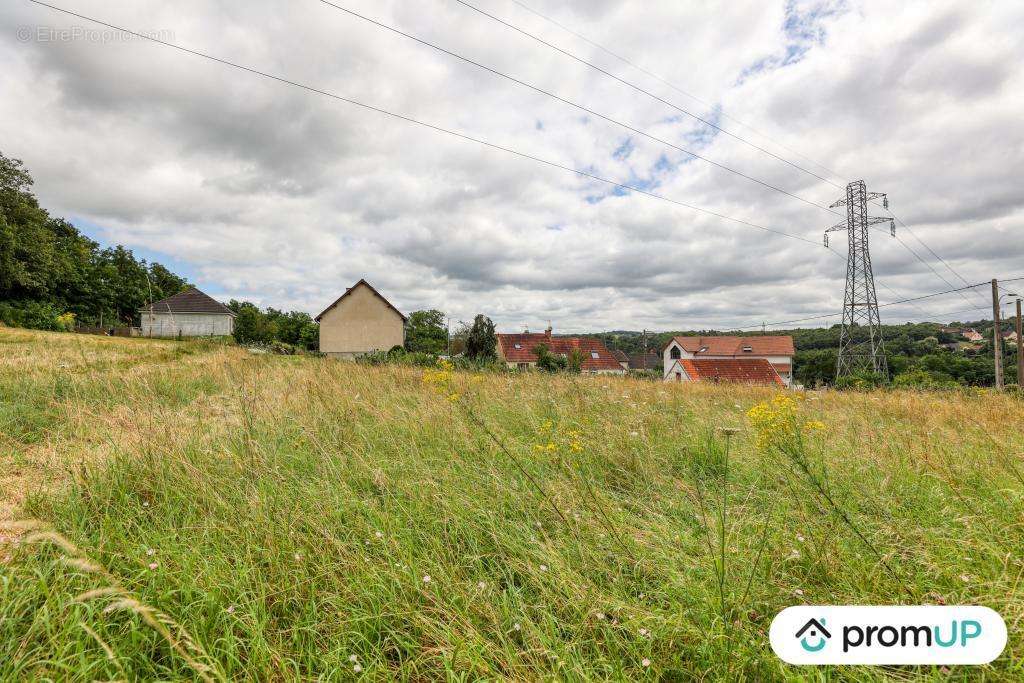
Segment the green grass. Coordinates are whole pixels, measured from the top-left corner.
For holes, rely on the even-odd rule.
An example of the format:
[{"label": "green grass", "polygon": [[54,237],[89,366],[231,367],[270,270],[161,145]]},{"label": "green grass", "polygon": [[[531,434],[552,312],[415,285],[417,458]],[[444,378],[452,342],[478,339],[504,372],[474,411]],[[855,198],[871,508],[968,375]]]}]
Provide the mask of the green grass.
[{"label": "green grass", "polygon": [[[824,421],[827,430],[802,444],[810,477],[780,450],[757,448],[745,412],[772,392],[740,387],[667,386],[624,379],[454,375],[443,382],[460,397],[451,403],[410,368],[369,368],[320,359],[255,356],[224,346],[139,340],[91,341],[68,369],[44,361],[47,354],[69,358],[79,337],[32,333],[12,410],[51,411],[33,440],[16,439],[11,457],[40,458],[59,473],[22,500],[19,514],[59,533],[0,543],[0,679],[142,680],[195,678],[265,680],[583,679],[748,680],[1019,680],[1024,674],[1020,635],[1024,494],[1020,401],[990,394],[867,393],[814,395],[800,405],[799,417]],[[986,604],[1003,614],[1011,639],[1000,660],[985,668],[796,668],[781,663],[768,648],[767,627],[778,610],[793,604],[935,604]],[[14,383],[19,366],[0,366],[0,382]],[[726,452],[722,427],[740,427]],[[814,477],[825,482],[832,503],[817,493]],[[53,391],[63,372],[72,390]]]}]

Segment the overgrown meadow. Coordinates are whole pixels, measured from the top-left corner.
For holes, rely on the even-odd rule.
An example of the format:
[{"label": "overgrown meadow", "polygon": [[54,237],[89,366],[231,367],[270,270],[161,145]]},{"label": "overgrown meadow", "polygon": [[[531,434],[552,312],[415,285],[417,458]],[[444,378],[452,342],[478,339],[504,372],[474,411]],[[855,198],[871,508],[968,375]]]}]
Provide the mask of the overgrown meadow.
[{"label": "overgrown meadow", "polygon": [[[0,513],[10,519],[0,532],[0,678],[7,680],[358,680],[510,679],[823,680],[1019,680],[1024,677],[1021,582],[1024,565],[1024,438],[1021,400],[987,392],[784,393],[728,386],[678,386],[620,378],[483,374],[357,365],[315,358],[262,355],[208,342],[167,342],[0,329]],[[767,644],[768,625],[779,609],[804,604],[981,604],[997,609],[1007,622],[1011,640],[999,660],[984,668],[793,668],[778,661]]]}]

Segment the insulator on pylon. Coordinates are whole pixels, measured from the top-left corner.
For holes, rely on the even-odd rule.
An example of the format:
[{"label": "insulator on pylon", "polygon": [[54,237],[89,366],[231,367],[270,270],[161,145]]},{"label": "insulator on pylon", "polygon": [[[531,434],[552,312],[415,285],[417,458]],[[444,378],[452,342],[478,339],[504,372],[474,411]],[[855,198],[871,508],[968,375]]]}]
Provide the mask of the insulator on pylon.
[{"label": "insulator on pylon", "polygon": [[890,220],[890,228],[891,236],[895,237],[896,233],[896,228],[894,220]]},{"label": "insulator on pylon", "polygon": [[883,208],[888,209],[889,205],[888,201],[887,196],[883,196],[883,200],[882,205],[883,203]]},{"label": "insulator on pylon", "polygon": [[824,246],[827,248],[829,245],[829,240],[828,235],[826,232],[824,235]]}]

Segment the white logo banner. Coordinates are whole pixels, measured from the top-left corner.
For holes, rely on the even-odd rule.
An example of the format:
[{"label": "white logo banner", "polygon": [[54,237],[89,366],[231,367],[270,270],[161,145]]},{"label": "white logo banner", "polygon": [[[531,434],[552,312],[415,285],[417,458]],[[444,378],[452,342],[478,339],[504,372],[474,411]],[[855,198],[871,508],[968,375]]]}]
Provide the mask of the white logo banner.
[{"label": "white logo banner", "polygon": [[997,658],[1007,643],[1007,629],[1000,615],[988,607],[972,606],[794,606],[783,610],[773,620],[769,633],[772,649],[785,662],[798,665],[828,664],[833,665],[948,664],[985,664]]}]

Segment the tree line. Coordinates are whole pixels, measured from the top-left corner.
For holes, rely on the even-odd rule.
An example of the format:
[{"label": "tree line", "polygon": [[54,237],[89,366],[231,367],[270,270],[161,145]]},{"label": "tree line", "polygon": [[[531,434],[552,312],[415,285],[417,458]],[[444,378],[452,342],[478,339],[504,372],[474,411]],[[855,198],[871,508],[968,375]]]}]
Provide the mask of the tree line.
[{"label": "tree line", "polygon": [[[103,248],[63,218],[51,216],[39,203],[32,191],[33,179],[21,160],[9,158],[0,153],[0,322],[12,326],[53,330],[73,330],[77,324],[109,327],[134,325],[140,308],[185,290],[192,285],[160,263],[136,258],[132,251],[120,245]],[[240,343],[272,344],[280,343],[315,351],[318,341],[318,327],[308,314],[296,311],[285,312],[270,308],[262,310],[252,303],[232,300],[228,305],[236,314],[234,338]]]},{"label": "tree line", "polygon": [[104,248],[81,233],[65,219],[51,216],[32,193],[33,179],[20,160],[7,158],[0,153],[0,320],[9,325],[47,329],[69,329],[77,321],[91,325],[130,325],[138,309],[147,303],[172,295],[188,287],[187,281],[159,263],[147,263],[122,246]]}]

